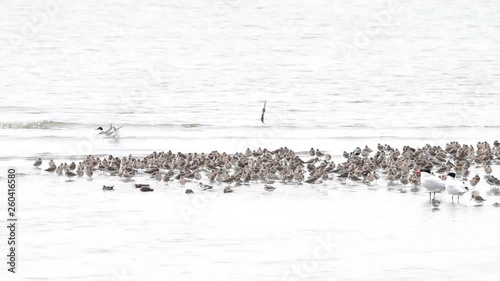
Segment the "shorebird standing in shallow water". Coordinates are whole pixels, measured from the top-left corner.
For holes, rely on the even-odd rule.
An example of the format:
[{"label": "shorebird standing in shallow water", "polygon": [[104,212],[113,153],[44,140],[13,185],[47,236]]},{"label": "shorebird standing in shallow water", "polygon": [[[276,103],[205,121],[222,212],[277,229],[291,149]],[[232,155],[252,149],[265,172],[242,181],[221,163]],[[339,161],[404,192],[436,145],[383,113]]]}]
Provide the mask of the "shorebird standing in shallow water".
[{"label": "shorebird standing in shallow water", "polygon": [[52,166],[48,168],[44,170],[44,171],[52,173],[58,168],[56,166]]},{"label": "shorebird standing in shallow water", "polygon": [[469,180],[471,181],[469,181],[472,187],[474,187],[479,183],[480,179],[479,175],[478,175],[474,176],[474,177]]},{"label": "shorebird standing in shallow water", "polygon": [[202,188],[204,190],[210,190],[214,187],[213,186],[205,184],[204,184],[201,182],[199,182],[198,186]]},{"label": "shorebird standing in shallow water", "polygon": [[440,206],[441,203],[442,202],[434,198],[431,200],[431,205],[432,203],[433,207],[437,207],[436,208]]},{"label": "shorebird standing in shallow water", "polygon": [[77,174],[71,171],[67,170],[66,169],[65,174],[69,179],[69,181],[72,181],[72,178],[76,176]]},{"label": "shorebird standing in shallow water", "polygon": [[62,174],[64,170],[64,165],[61,163],[59,167],[57,167],[56,172],[56,174],[61,175],[62,175]]},{"label": "shorebird standing in shallow water", "polygon": [[86,174],[88,178],[92,178],[93,174],[93,171],[91,167],[87,167],[86,170]]},{"label": "shorebird standing in shallow water", "polygon": [[153,189],[149,187],[149,185],[145,186],[142,186],[140,189],[141,192],[150,192],[154,191]]},{"label": "shorebird standing in shallow water", "polygon": [[104,184],[102,190],[106,191],[113,190],[114,190],[114,185],[112,186],[106,186]]},{"label": "shorebird standing in shallow water", "polygon": [[264,117],[266,109],[266,104],[267,102],[265,101],[262,111],[261,118],[261,122],[264,123]]},{"label": "shorebird standing in shallow water", "polygon": [[421,185],[429,191],[429,199],[431,202],[431,193],[433,193],[435,199],[435,194],[436,192],[440,192],[445,190],[445,182],[436,176],[430,174],[430,170],[428,169],[421,169],[423,170],[418,170],[416,171],[417,175],[420,175],[421,179]]},{"label": "shorebird standing in shallow water", "polygon": [[42,165],[42,161],[41,158],[38,158],[38,161],[37,159],[33,165],[34,166],[38,168]]},{"label": "shorebird standing in shallow water", "polygon": [[276,188],[276,187],[266,184],[264,187],[265,190],[269,192],[271,192],[275,190]]},{"label": "shorebird standing in shallow water", "polygon": [[468,187],[465,186],[463,182],[455,180],[456,173],[448,173],[448,175],[446,178],[445,183],[445,187],[448,193],[452,195],[452,203],[453,201],[454,196],[458,197],[457,201],[459,204],[459,198],[468,191]]},{"label": "shorebird standing in shallow water", "polygon": [[184,178],[183,176],[179,179],[179,183],[180,183],[183,188],[187,182],[186,178]]},{"label": "shorebird standing in shallow water", "polygon": [[475,202],[479,204],[483,204],[484,200],[485,202],[486,200],[476,192],[473,192],[471,195],[471,199],[469,200],[474,200]]},{"label": "shorebird standing in shallow water", "polygon": [[484,169],[485,173],[488,175],[488,178],[491,174],[492,173],[492,169],[490,165],[488,164],[487,163],[484,167]]}]

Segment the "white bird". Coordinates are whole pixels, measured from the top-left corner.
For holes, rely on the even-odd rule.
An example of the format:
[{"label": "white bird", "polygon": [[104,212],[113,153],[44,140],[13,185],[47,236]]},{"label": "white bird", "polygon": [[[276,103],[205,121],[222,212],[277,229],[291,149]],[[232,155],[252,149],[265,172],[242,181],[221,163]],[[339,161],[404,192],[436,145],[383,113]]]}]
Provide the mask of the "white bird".
[{"label": "white bird", "polygon": [[114,124],[110,124],[110,126],[105,132],[103,128],[104,127],[99,127],[95,130],[99,130],[100,132],[99,131],[100,136],[102,134],[106,135],[106,137],[114,138],[116,139],[120,138],[120,136],[118,132],[123,126],[121,126],[117,128]]},{"label": "white bird", "polygon": [[468,187],[465,186],[464,182],[459,181],[455,179],[456,174],[454,173],[448,173],[448,175],[446,178],[445,183],[445,187],[448,193],[452,195],[452,203],[453,201],[454,196],[458,197],[457,201],[459,204],[459,197],[466,193],[468,191]]},{"label": "white bird", "polygon": [[113,124],[111,124],[109,128],[105,131],[104,130],[102,127],[97,127],[99,128],[95,129],[100,131],[99,134],[104,134],[108,136],[109,136],[114,133],[112,132],[114,128]]},{"label": "white bird", "polygon": [[431,193],[434,193],[434,199],[435,197],[435,193],[437,192],[441,192],[445,190],[445,182],[436,176],[430,174],[430,170],[428,169],[424,169],[420,170],[417,170],[415,174],[420,175],[421,179],[421,185],[429,191],[429,198],[431,202]]}]

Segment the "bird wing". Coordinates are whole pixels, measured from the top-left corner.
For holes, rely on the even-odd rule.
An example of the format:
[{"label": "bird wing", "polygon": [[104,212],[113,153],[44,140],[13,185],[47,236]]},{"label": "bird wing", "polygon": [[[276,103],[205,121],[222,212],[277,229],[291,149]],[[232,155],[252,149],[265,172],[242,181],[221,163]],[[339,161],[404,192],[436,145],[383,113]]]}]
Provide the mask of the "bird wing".
[{"label": "bird wing", "polygon": [[434,191],[445,189],[445,182],[435,176],[427,175],[422,178],[422,184],[426,189]]}]

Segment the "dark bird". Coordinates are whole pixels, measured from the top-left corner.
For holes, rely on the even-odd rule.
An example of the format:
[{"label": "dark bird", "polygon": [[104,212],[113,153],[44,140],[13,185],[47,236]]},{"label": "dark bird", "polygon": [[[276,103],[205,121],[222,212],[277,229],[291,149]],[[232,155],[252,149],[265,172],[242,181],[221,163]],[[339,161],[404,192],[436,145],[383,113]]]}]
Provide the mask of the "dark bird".
[{"label": "dark bird", "polygon": [[266,104],[267,102],[265,101],[262,111],[261,120],[262,123],[264,123],[264,116],[266,109]]},{"label": "dark bird", "polygon": [[225,187],[227,188],[224,188],[223,192],[226,193],[232,193],[233,191],[234,190],[229,187]]},{"label": "dark bird", "polygon": [[52,166],[48,168],[44,170],[44,171],[52,173],[58,168],[56,166]]},{"label": "dark bird", "polygon": [[33,165],[34,166],[38,168],[42,163],[42,162],[41,158],[38,158],[38,161],[37,159]]},{"label": "dark bird", "polygon": [[106,191],[107,190],[115,190],[113,188],[115,187],[113,186],[107,186],[103,185],[102,190]]},{"label": "dark bird", "polygon": [[266,184],[264,188],[266,191],[271,192],[275,190],[276,188],[276,187],[269,185]]},{"label": "dark bird", "polygon": [[148,186],[144,186],[140,188],[140,191],[143,192],[151,192],[154,190]]},{"label": "dark bird", "polygon": [[186,189],[185,193],[188,194],[194,194],[193,190],[189,189]]},{"label": "dark bird", "polygon": [[136,188],[148,187],[151,185],[147,184],[141,184],[137,183],[139,184],[134,184],[135,189]]},{"label": "dark bird", "polygon": [[436,199],[434,197],[431,201],[432,205],[437,208],[441,203],[442,202]]},{"label": "dark bird", "polygon": [[71,178],[77,176],[77,174],[73,172],[69,171],[66,171],[65,174],[69,179],[71,182]]}]

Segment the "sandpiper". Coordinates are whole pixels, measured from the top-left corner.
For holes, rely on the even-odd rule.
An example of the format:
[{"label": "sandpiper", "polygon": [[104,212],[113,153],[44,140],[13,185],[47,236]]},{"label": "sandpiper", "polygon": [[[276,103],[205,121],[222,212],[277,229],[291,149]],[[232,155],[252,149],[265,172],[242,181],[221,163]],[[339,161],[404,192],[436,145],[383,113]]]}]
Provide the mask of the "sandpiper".
[{"label": "sandpiper", "polygon": [[188,194],[194,194],[193,190],[189,189],[186,189],[185,193]]},{"label": "sandpiper", "polygon": [[57,167],[56,172],[56,174],[61,175],[62,175],[62,174],[64,170],[64,165],[61,163],[59,167]]},{"label": "sandpiper", "polygon": [[441,203],[442,202],[434,198],[431,200],[431,204],[435,207],[438,208]]},{"label": "sandpiper", "polygon": [[262,111],[261,118],[261,122],[264,123],[264,117],[266,109],[266,103],[267,103],[265,100],[264,105]]},{"label": "sandpiper", "polygon": [[484,167],[484,169],[485,173],[489,176],[492,172],[492,169],[490,165],[488,164],[487,163]]},{"label": "sandpiper", "polygon": [[109,186],[103,185],[102,190],[106,191],[113,190],[114,190],[114,184],[113,186]]},{"label": "sandpiper", "polygon": [[54,165],[55,166],[50,166],[50,167],[44,170],[44,171],[52,173],[58,168]]},{"label": "sandpiper", "polygon": [[150,192],[154,191],[153,189],[149,187],[149,184],[148,186],[144,186],[140,188],[140,191],[143,192]]},{"label": "sandpiper", "polygon": [[41,158],[38,158],[38,161],[37,159],[33,165],[34,166],[38,168],[42,165],[42,161]]},{"label": "sandpiper", "polygon": [[478,194],[474,192],[471,195],[471,199],[469,200],[474,200],[476,203],[481,204],[485,201],[486,201],[483,197]]},{"label": "sandpiper", "polygon": [[275,190],[276,188],[276,187],[266,184],[264,187],[265,190],[269,192],[271,192]]},{"label": "sandpiper", "polygon": [[211,185],[204,184],[201,182],[199,182],[198,186],[202,188],[204,190],[209,190],[213,189],[213,186]]},{"label": "sandpiper", "polygon": [[477,185],[479,183],[480,179],[479,175],[474,176],[473,178],[471,178],[469,182],[470,182],[471,186],[473,186],[473,187]]},{"label": "sandpiper", "polygon": [[70,182],[74,176],[75,177],[77,174],[71,171],[67,170],[66,169],[65,175],[69,178]]},{"label": "sandpiper", "polygon": [[85,172],[87,176],[87,177],[92,178],[93,174],[93,172],[92,168],[87,168]]}]

